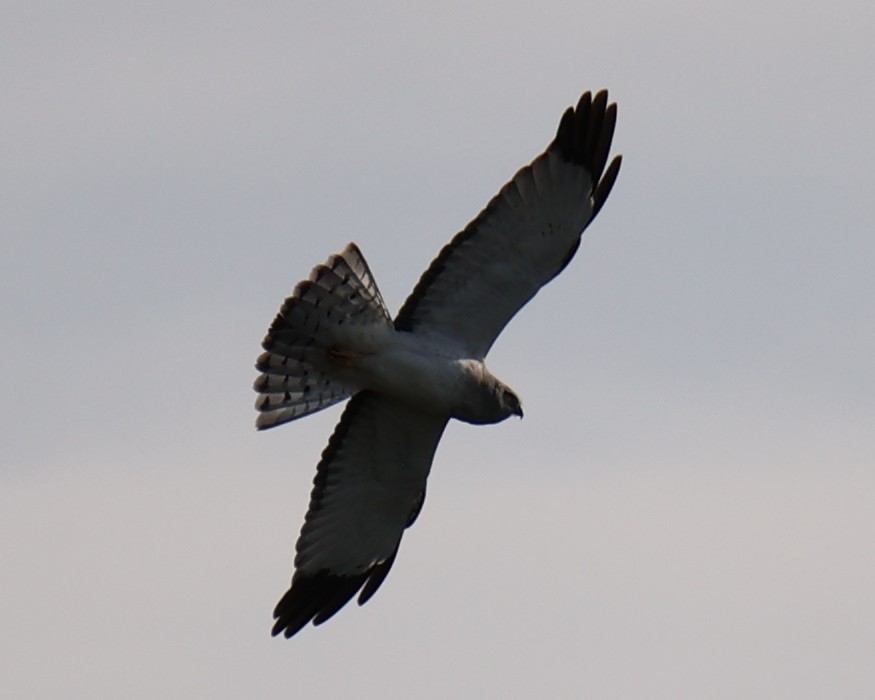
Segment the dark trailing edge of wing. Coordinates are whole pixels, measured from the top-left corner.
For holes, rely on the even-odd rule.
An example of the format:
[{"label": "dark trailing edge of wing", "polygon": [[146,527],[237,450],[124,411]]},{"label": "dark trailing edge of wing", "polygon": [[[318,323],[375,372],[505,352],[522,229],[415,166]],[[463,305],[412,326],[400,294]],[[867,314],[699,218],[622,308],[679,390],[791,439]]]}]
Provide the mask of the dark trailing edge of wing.
[{"label": "dark trailing edge of wing", "polygon": [[[316,573],[296,572],[293,577],[290,588],[277,603],[273,614],[275,621],[272,631],[273,637],[283,633],[286,638],[293,636],[311,621],[317,626],[330,618],[361,590],[357,602],[362,606],[376,593],[388,574],[395,560],[400,542],[400,537],[392,555],[360,574],[352,575],[337,575],[328,570],[321,570]],[[309,523],[320,510],[321,502],[327,483],[330,465],[341,446],[351,423],[368,393],[363,391],[353,396],[348,403],[320,459],[302,532],[306,530]],[[423,505],[425,496],[424,490],[414,504],[405,527],[410,527],[416,519]]]},{"label": "dark trailing edge of wing", "polygon": [[[569,107],[562,116],[555,138],[548,148],[558,149],[565,160],[581,165],[588,171],[594,184],[592,193],[593,208],[591,220],[596,216],[604,204],[617,178],[621,163],[621,156],[615,156],[605,172],[605,167],[615,127],[617,111],[616,103],[607,104],[608,90],[601,90],[593,98],[589,90],[583,94],[575,107]],[[475,235],[481,222],[488,218],[502,197],[502,190],[471,223],[444,246],[420,279],[400,310],[394,321],[395,329],[401,331],[413,331],[418,303],[444,267],[449,257],[465,240]],[[579,245],[579,237],[555,274],[559,274],[573,257]]]}]

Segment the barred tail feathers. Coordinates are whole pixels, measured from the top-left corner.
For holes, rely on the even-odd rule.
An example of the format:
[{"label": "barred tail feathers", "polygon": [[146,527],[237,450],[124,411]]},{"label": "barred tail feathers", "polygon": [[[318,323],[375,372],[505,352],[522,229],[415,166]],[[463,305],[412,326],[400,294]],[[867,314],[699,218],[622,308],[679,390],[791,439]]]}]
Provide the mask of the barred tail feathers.
[{"label": "barred tail feathers", "polygon": [[286,299],[262,343],[265,352],[257,359],[256,368],[262,373],[255,381],[254,388],[260,395],[256,402],[258,429],[267,429],[318,411],[347,398],[360,388],[340,380],[330,372],[330,357],[343,349],[342,342],[345,331],[364,325],[391,325],[391,318],[371,273],[359,249],[352,242],[341,253],[333,255],[324,264],[315,267],[307,280],[297,285],[292,296]]}]

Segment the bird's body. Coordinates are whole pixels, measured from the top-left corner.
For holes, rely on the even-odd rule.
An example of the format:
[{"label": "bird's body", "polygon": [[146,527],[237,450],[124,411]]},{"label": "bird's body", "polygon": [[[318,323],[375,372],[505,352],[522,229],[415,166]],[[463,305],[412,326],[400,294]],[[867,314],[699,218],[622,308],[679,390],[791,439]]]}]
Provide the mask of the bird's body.
[{"label": "bird's body", "polygon": [[362,387],[393,398],[417,411],[450,417],[473,424],[496,423],[513,414],[515,410],[504,410],[500,394],[501,390],[510,391],[487,368],[482,361],[470,358],[449,356],[429,342],[422,343],[418,338],[404,332],[396,332],[395,343],[381,353],[362,358],[359,364]]},{"label": "bird's body", "polygon": [[484,358],[498,334],[514,314],[570,261],[578,247],[581,232],[602,207],[620,168],[619,156],[605,169],[616,116],[616,105],[608,105],[605,90],[593,97],[588,93],[563,115],[555,141],[531,165],[521,169],[470,225],[449,242],[429,267],[393,321],[360,250],[353,243],[315,269],[285,302],[263,342],[264,352],[257,361],[258,427],[265,430],[351,398],[318,466],[310,506],[298,542],[292,586],[276,606],[274,632],[291,636],[309,622],[322,623],[358,592],[360,605],[378,589],[394,561],[403,531],[415,521],[424,501],[426,481],[440,436],[451,417],[473,424],[496,423],[522,412],[519,397],[486,369]]}]

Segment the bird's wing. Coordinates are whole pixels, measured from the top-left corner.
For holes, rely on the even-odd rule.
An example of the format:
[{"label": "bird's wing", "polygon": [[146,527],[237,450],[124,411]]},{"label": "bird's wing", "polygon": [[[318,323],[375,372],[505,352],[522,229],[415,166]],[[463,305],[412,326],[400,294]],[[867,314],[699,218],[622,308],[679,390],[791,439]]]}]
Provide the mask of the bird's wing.
[{"label": "bird's wing", "polygon": [[365,391],[355,395],[347,405],[318,466],[308,512],[296,547],[295,570],[291,587],[275,607],[273,633],[290,637],[311,621],[318,625],[333,615],[361,589],[359,604],[366,602],[381,584],[393,563],[404,529],[412,524],[423,504],[426,482],[436,448],[447,421],[446,417],[419,413],[388,397]]},{"label": "bird's wing", "polygon": [[555,140],[531,164],[521,169],[476,218],[445,246],[420,279],[395,319],[395,329],[439,336],[458,345],[473,357],[484,358],[493,342],[512,316],[569,263],[579,244],[581,233],[602,207],[619,172],[621,158],[617,155],[605,170],[616,119],[616,103],[607,104],[607,90],[593,96],[588,92],[562,115]]}]

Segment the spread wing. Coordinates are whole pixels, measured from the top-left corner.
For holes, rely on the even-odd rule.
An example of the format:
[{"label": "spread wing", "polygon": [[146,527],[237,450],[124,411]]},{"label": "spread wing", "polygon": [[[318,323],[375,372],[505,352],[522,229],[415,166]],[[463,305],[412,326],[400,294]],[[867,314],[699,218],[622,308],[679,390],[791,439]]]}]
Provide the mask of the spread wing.
[{"label": "spread wing", "polygon": [[607,90],[592,96],[588,92],[562,115],[555,140],[531,164],[521,169],[476,218],[446,245],[421,278],[395,319],[395,329],[442,336],[462,346],[472,357],[483,358],[510,318],[567,265],[578,247],[581,234],[602,207],[619,172],[621,158],[617,155],[605,170],[616,119],[616,103],[607,104]]},{"label": "spread wing", "polygon": [[393,563],[404,529],[414,522],[424,502],[426,482],[436,447],[447,421],[445,417],[417,413],[387,397],[366,391],[357,394],[349,401],[318,466],[308,512],[296,547],[295,570],[291,587],[278,603],[274,612],[276,620],[272,633],[290,637],[311,621],[318,625],[332,616],[360,590],[359,604],[366,602],[381,584]]}]

